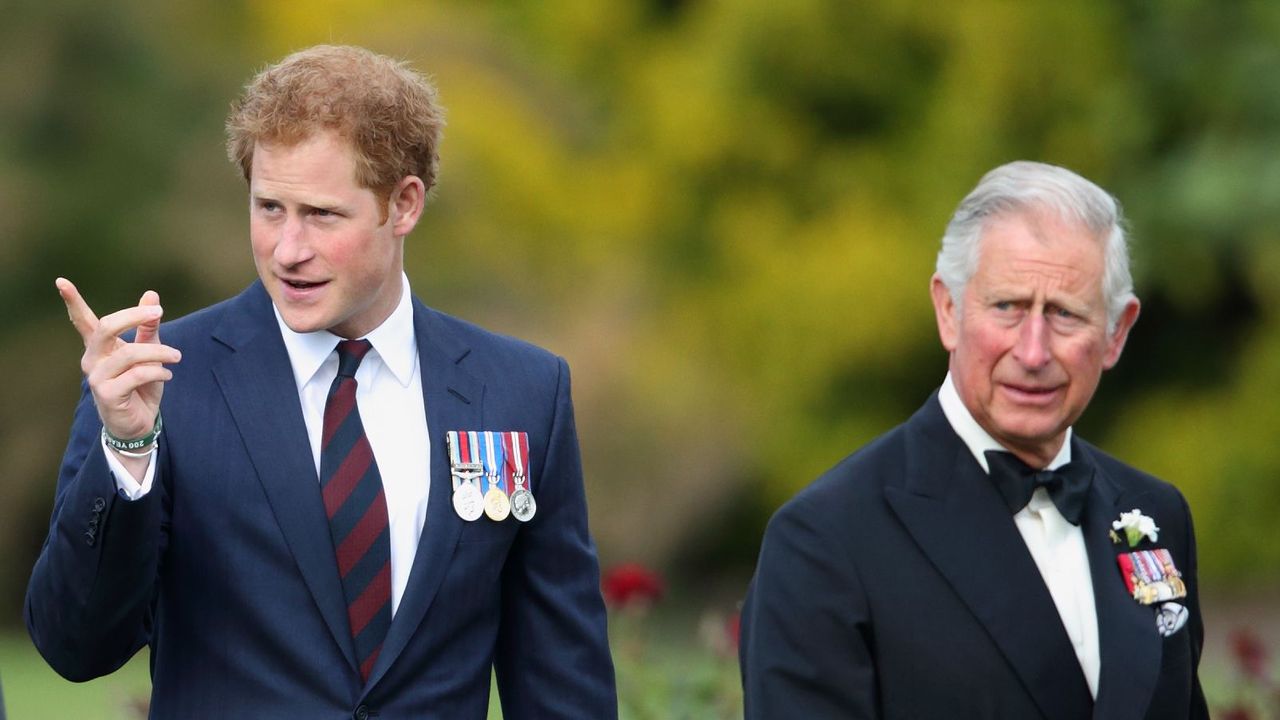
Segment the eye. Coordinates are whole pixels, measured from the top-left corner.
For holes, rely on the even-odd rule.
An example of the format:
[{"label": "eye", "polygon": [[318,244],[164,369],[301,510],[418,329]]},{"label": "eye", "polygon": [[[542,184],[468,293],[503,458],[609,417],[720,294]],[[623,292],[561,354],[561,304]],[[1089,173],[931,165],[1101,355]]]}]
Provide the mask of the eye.
[{"label": "eye", "polygon": [[998,311],[1002,312],[1006,312],[1011,311],[1014,307],[1013,303],[1009,301],[998,301],[993,304],[993,308]]},{"label": "eye", "polygon": [[309,210],[311,216],[323,220],[329,220],[341,217],[341,213],[336,210],[331,208],[314,207]]},{"label": "eye", "polygon": [[262,200],[257,203],[260,210],[265,212],[272,213],[279,211],[281,209],[279,203],[269,200]]}]

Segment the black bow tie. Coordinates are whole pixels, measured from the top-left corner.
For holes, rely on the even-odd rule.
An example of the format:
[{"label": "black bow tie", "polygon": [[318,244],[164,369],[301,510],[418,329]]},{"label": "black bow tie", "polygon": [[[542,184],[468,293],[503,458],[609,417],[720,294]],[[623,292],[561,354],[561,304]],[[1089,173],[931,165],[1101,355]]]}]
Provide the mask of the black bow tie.
[{"label": "black bow tie", "polygon": [[1011,453],[991,450],[984,453],[987,459],[991,478],[1013,514],[1026,507],[1037,487],[1044,487],[1061,514],[1072,524],[1078,526],[1085,507],[1093,474],[1091,467],[1080,462],[1072,462],[1053,470],[1037,470],[1029,466]]}]

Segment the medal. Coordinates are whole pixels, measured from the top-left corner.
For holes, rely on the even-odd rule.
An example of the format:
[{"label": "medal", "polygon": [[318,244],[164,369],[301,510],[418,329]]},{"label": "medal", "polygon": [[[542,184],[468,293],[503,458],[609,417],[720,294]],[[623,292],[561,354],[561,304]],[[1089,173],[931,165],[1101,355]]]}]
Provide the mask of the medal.
[{"label": "medal", "polygon": [[497,522],[504,520],[511,514],[511,504],[506,494],[500,489],[496,487],[492,487],[486,493],[483,498],[484,504],[484,513],[491,519]]},{"label": "medal", "polygon": [[503,434],[504,446],[507,452],[508,466],[511,470],[513,488],[510,499],[512,513],[520,522],[527,522],[533,518],[536,513],[536,504],[533,494],[528,488],[526,468],[528,455],[528,444],[527,433],[512,431]]},{"label": "medal", "polygon": [[450,455],[453,490],[452,502],[456,513],[465,521],[475,521],[483,514],[484,502],[477,483],[484,467],[479,461],[479,455],[474,433],[449,431],[447,435],[447,443]]},{"label": "medal", "polygon": [[499,435],[495,439],[495,432],[483,432],[485,475],[487,482],[487,489],[484,496],[484,513],[494,522],[501,522],[510,515],[511,505],[503,487],[504,448]]},{"label": "medal", "polygon": [[484,512],[484,500],[475,484],[467,482],[459,486],[454,492],[452,498],[454,509],[462,520],[471,522],[479,519]]},{"label": "medal", "polygon": [[518,488],[511,496],[512,513],[520,522],[527,522],[533,518],[536,512],[536,504],[533,494],[525,488]]},{"label": "medal", "polygon": [[1163,548],[1151,549],[1122,554],[1117,557],[1126,586],[1136,601],[1144,605],[1152,605],[1159,602],[1181,599],[1186,596],[1187,590],[1180,572],[1175,566],[1168,550]]}]

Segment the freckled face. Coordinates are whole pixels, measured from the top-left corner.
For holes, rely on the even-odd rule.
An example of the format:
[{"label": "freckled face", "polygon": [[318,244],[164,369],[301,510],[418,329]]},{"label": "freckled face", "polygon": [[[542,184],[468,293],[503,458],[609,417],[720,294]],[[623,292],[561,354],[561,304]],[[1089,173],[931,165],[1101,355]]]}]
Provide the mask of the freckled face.
[{"label": "freckled face", "polygon": [[1139,312],[1136,299],[1123,312],[1113,333],[1109,334],[1102,285],[1104,263],[1103,244],[1077,223],[1063,221],[1051,212],[1023,212],[993,219],[982,234],[977,267],[957,306],[937,275],[931,287],[942,343],[950,353],[949,366],[958,394],[977,422],[1002,445],[1047,464],[1060,448],[1067,429],[1079,418],[1095,392],[1102,372],[1117,363],[1127,334]]},{"label": "freckled face", "polygon": [[292,146],[259,143],[254,151],[250,181],[251,210],[250,233],[255,264],[261,279],[288,327],[300,333],[327,329],[341,337],[358,338],[380,325],[396,307],[402,290],[403,238],[413,227],[421,210],[420,197],[415,208],[403,200],[407,182],[411,201],[420,179],[409,177],[400,184],[385,207],[373,191],[356,184],[354,152],[349,143],[335,133],[323,130]]}]

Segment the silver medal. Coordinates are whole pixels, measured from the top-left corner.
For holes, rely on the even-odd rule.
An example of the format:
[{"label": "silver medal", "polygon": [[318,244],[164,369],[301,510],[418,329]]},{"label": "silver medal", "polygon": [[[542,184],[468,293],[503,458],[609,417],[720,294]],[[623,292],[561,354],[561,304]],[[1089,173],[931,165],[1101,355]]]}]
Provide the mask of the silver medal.
[{"label": "silver medal", "polygon": [[469,522],[477,520],[484,514],[484,499],[475,483],[469,481],[465,481],[458,485],[453,494],[452,498],[454,509],[462,520]]},{"label": "silver medal", "polygon": [[533,518],[536,513],[536,503],[533,494],[521,485],[515,490],[511,496],[511,512],[520,522],[527,522]]}]

